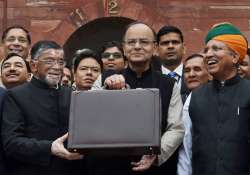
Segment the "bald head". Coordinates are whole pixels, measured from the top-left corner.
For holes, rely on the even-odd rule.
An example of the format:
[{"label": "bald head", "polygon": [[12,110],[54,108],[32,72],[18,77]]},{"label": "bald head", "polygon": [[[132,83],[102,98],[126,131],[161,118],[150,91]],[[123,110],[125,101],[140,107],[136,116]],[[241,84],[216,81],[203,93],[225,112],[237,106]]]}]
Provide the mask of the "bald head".
[{"label": "bald head", "polygon": [[145,24],[141,23],[133,23],[128,26],[124,36],[124,46],[123,44],[124,53],[128,61],[129,66],[135,71],[137,72],[141,72],[146,71],[149,67],[151,59],[156,48],[155,39],[155,32],[150,27]]},{"label": "bald head", "polygon": [[134,29],[140,31],[146,31],[146,30],[153,35],[152,36],[152,37],[155,42],[156,38],[156,34],[155,32],[152,28],[145,24],[140,22],[136,22],[129,24],[126,29],[126,31],[123,38],[124,40],[126,36],[127,34],[127,33],[131,31],[131,27],[133,31]]}]

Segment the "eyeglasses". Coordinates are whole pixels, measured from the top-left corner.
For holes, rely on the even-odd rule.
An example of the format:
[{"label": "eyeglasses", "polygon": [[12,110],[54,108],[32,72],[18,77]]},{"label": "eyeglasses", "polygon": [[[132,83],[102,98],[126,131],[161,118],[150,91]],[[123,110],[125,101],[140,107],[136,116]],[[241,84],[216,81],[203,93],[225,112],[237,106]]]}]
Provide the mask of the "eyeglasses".
[{"label": "eyeglasses", "polygon": [[56,64],[57,64],[61,67],[65,66],[65,61],[63,59],[59,59],[47,58],[48,59],[38,60],[44,62],[45,64],[51,67],[55,65]]},{"label": "eyeglasses", "polygon": [[5,39],[7,40],[5,41],[10,42],[16,42],[14,41],[18,40],[18,42],[23,43],[28,43],[28,39],[27,39],[24,37],[17,37],[11,36]]},{"label": "eyeglasses", "polygon": [[122,58],[123,54],[122,56],[122,53],[118,52],[111,53],[109,52],[105,52],[103,53],[102,54],[102,58],[108,59],[109,58],[112,56],[115,60],[116,59]]},{"label": "eyeglasses", "polygon": [[151,43],[155,43],[155,41],[153,41],[146,39],[130,39],[126,41],[123,42],[129,46],[134,47],[135,47],[137,42],[138,42],[140,46],[145,47],[149,46]]}]

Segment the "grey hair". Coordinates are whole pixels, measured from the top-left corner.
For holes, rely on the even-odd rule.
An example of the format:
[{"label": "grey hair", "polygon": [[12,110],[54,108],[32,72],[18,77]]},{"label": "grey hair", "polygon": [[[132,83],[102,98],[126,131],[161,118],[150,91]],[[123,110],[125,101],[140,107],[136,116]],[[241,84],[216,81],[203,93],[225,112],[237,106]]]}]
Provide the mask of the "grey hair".
[{"label": "grey hair", "polygon": [[49,49],[57,49],[59,50],[63,48],[60,45],[54,41],[44,40],[40,41],[38,41],[38,42],[34,44],[31,50],[31,59],[35,60],[36,59],[45,51]]}]

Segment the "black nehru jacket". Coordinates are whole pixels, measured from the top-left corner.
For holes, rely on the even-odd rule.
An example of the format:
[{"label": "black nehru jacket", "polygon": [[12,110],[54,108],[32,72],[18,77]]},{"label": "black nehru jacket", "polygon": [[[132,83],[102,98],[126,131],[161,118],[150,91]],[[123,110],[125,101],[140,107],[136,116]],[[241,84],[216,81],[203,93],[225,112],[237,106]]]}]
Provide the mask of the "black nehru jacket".
[{"label": "black nehru jacket", "polygon": [[[131,161],[139,161],[141,157],[136,158],[128,157],[113,157],[111,156],[103,158],[103,159],[99,157],[92,160],[91,170],[90,175],[118,175],[116,174],[125,175],[134,175],[138,174],[143,175],[164,175],[162,174],[176,175],[177,164],[178,156],[176,150],[175,153],[164,163],[160,167],[156,166],[152,166],[149,170],[140,173],[132,171],[131,164],[130,166]],[[122,74],[125,78],[126,83],[130,86],[131,89],[140,88],[159,88],[160,92],[162,104],[162,134],[165,132],[167,124],[167,119],[168,109],[170,101],[172,95],[172,91],[175,81],[170,78],[150,69],[143,73],[141,77],[137,77],[137,73],[129,68],[123,70],[119,72],[112,71],[112,70],[104,72],[102,75],[102,84],[107,77],[116,73],[118,74]]]},{"label": "black nehru jacket", "polygon": [[53,88],[49,88],[47,84],[33,77],[31,82],[25,84],[14,88],[8,91],[3,106],[3,119],[2,124],[3,146],[7,159],[8,166],[12,174],[19,175],[76,175],[79,168],[80,161],[68,161],[51,155],[51,145],[53,141],[67,132],[68,128],[69,106],[70,102],[71,90],[65,87],[60,87],[57,89]]},{"label": "black nehru jacket", "polygon": [[102,74],[102,85],[104,81],[108,76],[109,76],[116,73],[121,74],[124,76],[126,84],[128,84],[129,85],[131,89],[142,88],[157,88],[161,91],[160,92],[162,103],[162,118],[163,116],[162,123],[162,134],[163,134],[167,125],[166,121],[167,121],[168,108],[172,94],[172,91],[174,84],[175,81],[171,78],[165,76],[160,73],[157,72],[150,69],[143,73],[141,77],[137,78],[137,76],[136,72],[135,72],[129,68],[126,69],[119,72],[111,71],[107,71]]},{"label": "black nehru jacket", "polygon": [[193,145],[192,152],[192,157],[193,175],[249,175],[250,157],[250,145],[249,141],[250,137],[250,81],[242,79],[238,76],[235,77],[224,82],[224,84],[216,80],[215,80],[193,91],[192,94],[189,108],[189,112],[192,122],[193,131],[192,136]]}]

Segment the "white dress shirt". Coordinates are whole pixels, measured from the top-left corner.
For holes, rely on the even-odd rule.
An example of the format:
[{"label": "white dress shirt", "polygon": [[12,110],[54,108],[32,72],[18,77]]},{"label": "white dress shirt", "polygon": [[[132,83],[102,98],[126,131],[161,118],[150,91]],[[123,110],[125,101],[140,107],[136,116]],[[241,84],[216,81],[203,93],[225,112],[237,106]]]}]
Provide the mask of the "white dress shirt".
[{"label": "white dress shirt", "polygon": [[182,146],[181,147],[179,151],[179,158],[177,166],[177,175],[192,175],[192,135],[192,123],[189,114],[189,106],[191,97],[191,93],[186,100],[186,101],[183,108],[182,118],[184,125],[185,129],[185,133]]},{"label": "white dress shirt", "polygon": [[[180,90],[181,88],[182,76],[183,72],[182,74],[183,70],[183,64],[180,64],[173,72],[177,73],[178,75],[178,77],[176,77],[177,82],[177,86],[178,86]],[[171,71],[162,65],[161,68],[162,73],[166,75],[167,75],[171,72],[173,71]]]}]

